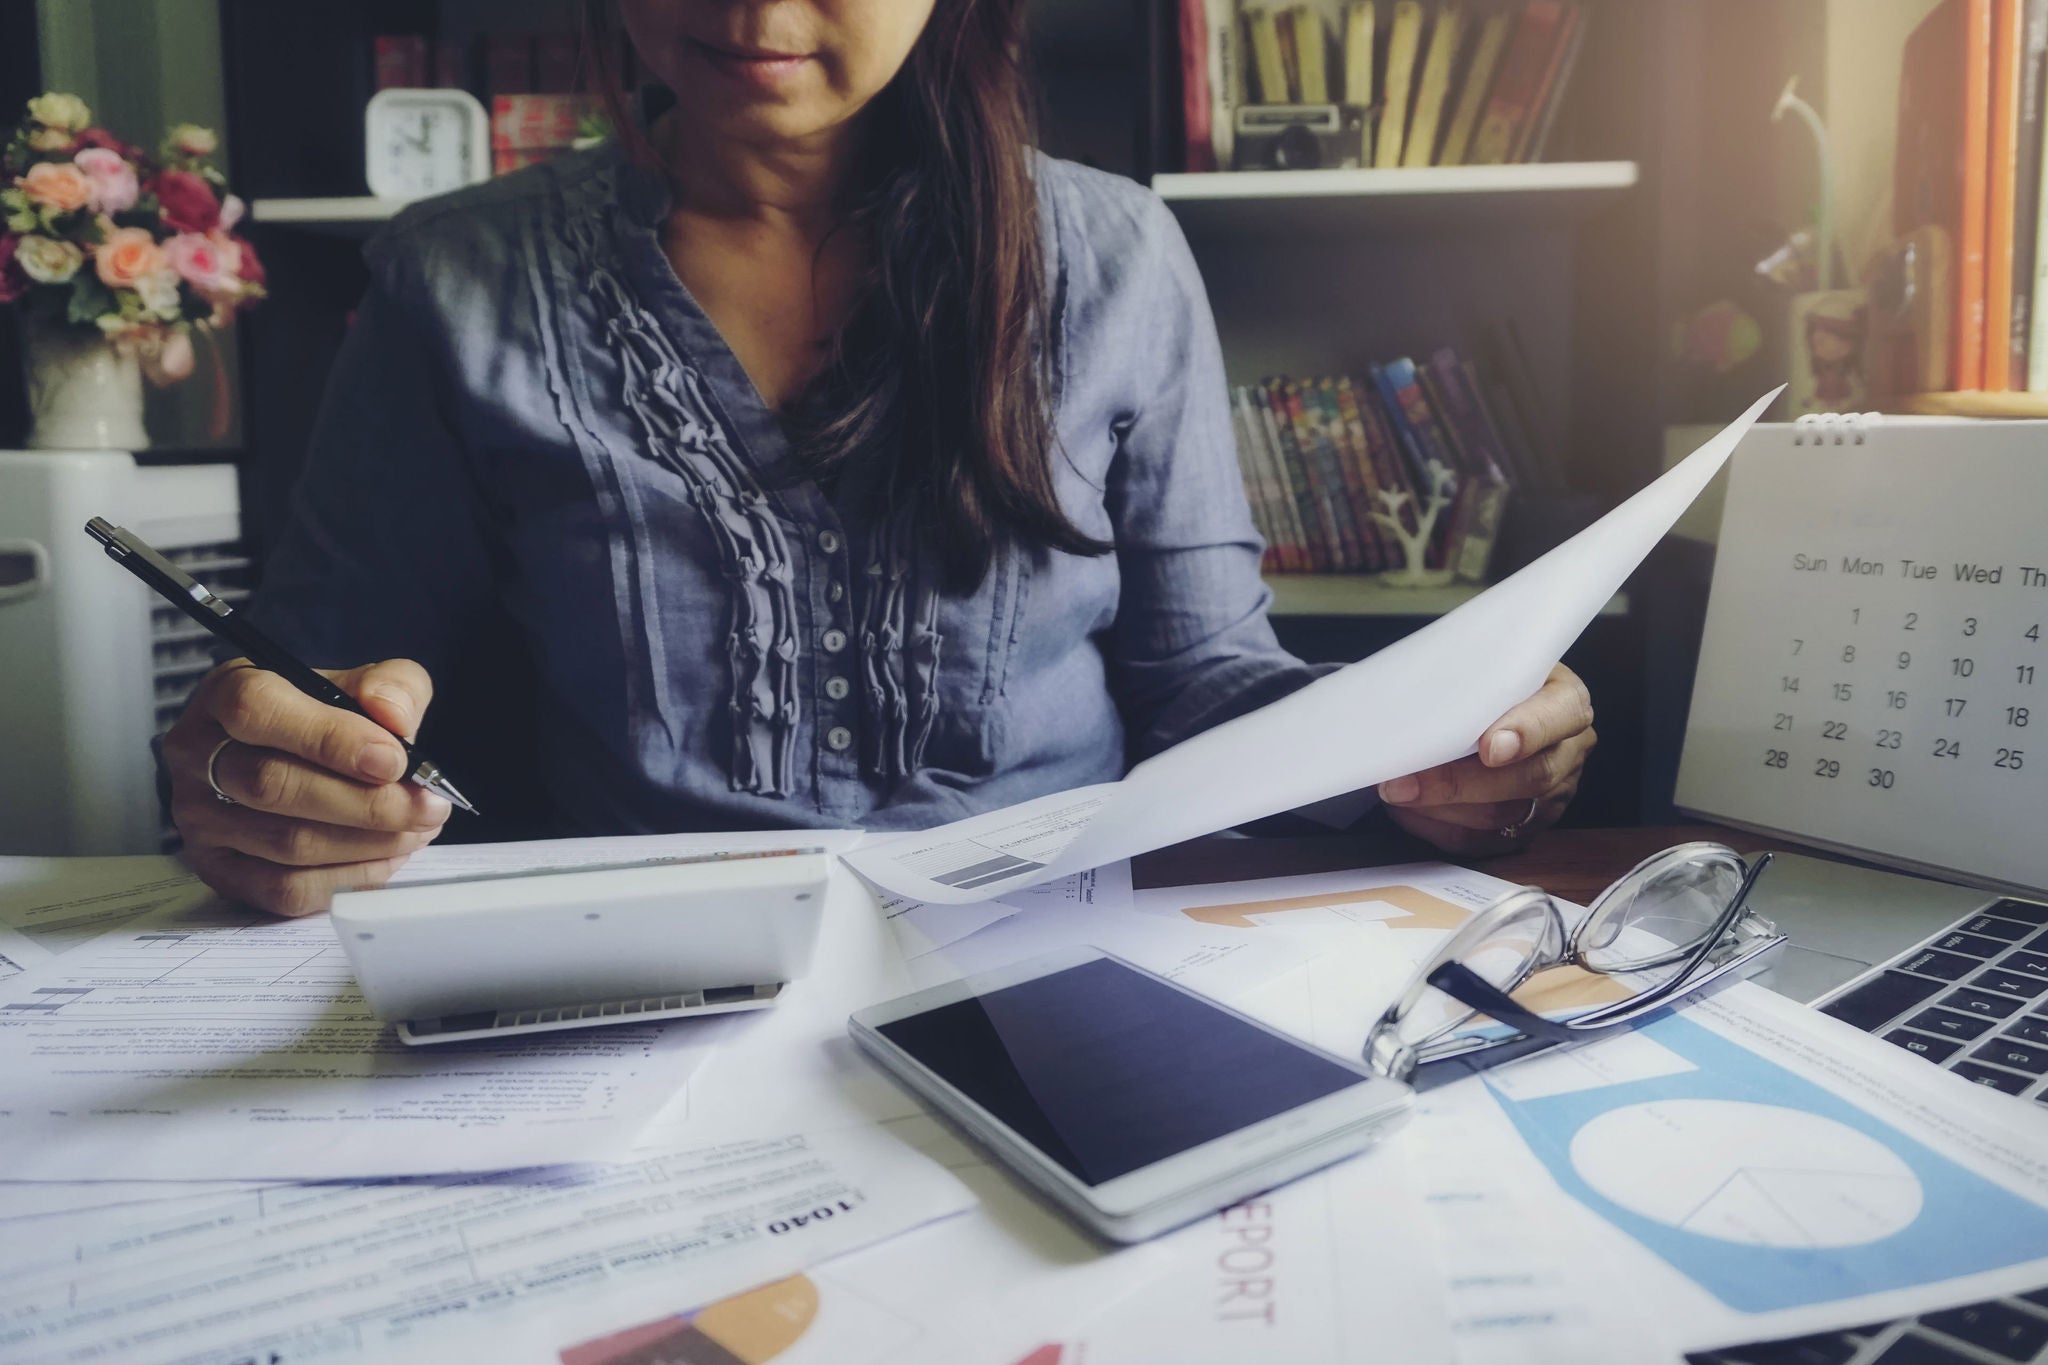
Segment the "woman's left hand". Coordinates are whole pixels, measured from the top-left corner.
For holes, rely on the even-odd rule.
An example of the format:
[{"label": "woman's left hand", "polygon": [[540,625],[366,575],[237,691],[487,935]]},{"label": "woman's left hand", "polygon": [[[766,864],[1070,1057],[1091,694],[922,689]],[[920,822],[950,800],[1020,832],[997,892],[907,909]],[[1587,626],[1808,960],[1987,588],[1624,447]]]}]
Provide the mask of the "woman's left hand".
[{"label": "woman's left hand", "polygon": [[1508,712],[1482,735],[1476,755],[1380,785],[1379,794],[1398,826],[1450,853],[1471,856],[1506,852],[1525,844],[1532,834],[1555,823],[1577,791],[1587,755],[1596,742],[1590,696],[1582,680],[1560,663],[1537,694]]}]

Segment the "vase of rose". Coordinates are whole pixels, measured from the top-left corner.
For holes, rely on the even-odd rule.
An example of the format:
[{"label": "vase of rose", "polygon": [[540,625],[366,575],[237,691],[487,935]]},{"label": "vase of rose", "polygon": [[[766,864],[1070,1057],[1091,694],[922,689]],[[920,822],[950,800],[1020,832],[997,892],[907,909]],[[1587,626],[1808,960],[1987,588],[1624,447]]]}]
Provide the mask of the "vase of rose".
[{"label": "vase of rose", "polygon": [[252,246],[235,232],[245,210],[209,159],[217,148],[213,132],[189,124],[173,127],[155,156],[92,125],[88,108],[76,96],[51,92],[33,100],[0,154],[0,303],[12,304],[23,317],[33,448],[139,449],[149,444],[142,420],[142,382],[176,384],[194,373],[197,351],[264,293],[264,271]]}]

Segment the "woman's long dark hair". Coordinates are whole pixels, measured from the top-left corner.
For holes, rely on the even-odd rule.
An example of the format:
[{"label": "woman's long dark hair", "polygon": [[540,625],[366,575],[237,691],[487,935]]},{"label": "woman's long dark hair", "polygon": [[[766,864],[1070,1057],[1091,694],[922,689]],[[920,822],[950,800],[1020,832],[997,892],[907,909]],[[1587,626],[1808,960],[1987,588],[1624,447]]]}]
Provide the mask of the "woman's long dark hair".
[{"label": "woman's long dark hair", "polygon": [[[900,73],[866,111],[871,175],[852,225],[872,244],[871,277],[826,370],[792,409],[798,476],[825,477],[858,461],[889,460],[886,476],[872,480],[894,498],[914,498],[927,517],[919,538],[935,548],[947,590],[968,592],[984,579],[1002,540],[1093,555],[1113,548],[1076,528],[1058,503],[1052,468],[1056,453],[1049,376],[1055,346],[1032,157],[1033,141],[1023,43],[1023,0],[937,0],[932,17]],[[590,52],[616,126],[632,139],[614,0],[585,0]]]}]

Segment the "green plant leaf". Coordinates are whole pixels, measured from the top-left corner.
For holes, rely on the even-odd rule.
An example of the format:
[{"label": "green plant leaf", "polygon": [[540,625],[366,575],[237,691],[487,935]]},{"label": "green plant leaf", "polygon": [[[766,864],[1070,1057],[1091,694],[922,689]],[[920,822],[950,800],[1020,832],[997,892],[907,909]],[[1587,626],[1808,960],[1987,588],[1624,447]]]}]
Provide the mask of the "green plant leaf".
[{"label": "green plant leaf", "polygon": [[92,325],[101,316],[119,311],[114,294],[94,275],[82,270],[73,280],[71,294],[66,315],[68,322]]}]

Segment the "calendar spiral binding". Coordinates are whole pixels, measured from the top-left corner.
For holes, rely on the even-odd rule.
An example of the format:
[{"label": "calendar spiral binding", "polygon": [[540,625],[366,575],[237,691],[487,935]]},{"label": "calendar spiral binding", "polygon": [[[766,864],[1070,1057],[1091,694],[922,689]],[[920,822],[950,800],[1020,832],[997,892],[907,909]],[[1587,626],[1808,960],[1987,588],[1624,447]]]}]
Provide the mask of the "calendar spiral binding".
[{"label": "calendar spiral binding", "polygon": [[1835,413],[1803,414],[1795,419],[1794,446],[1812,445],[1821,446],[1865,445],[1872,430],[1882,423],[1882,413]]}]

